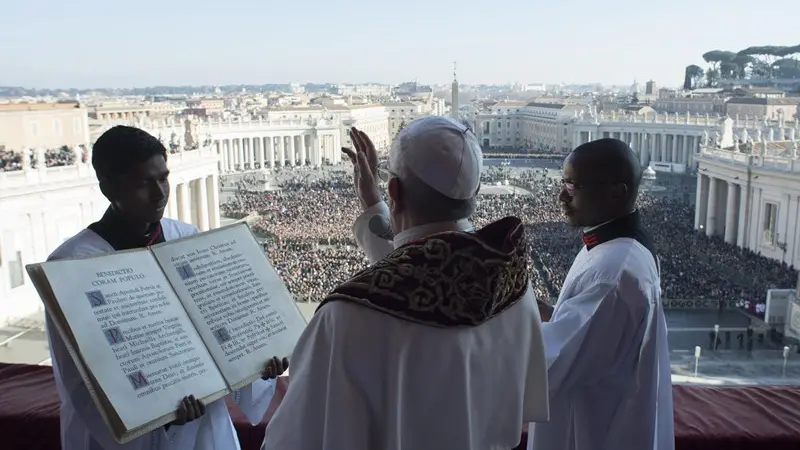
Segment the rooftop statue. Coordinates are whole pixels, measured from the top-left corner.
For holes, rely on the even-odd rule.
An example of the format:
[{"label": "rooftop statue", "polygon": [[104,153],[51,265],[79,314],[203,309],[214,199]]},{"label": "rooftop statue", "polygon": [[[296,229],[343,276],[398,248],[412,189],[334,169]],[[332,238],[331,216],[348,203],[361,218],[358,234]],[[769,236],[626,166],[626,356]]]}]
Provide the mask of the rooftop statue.
[{"label": "rooftop statue", "polygon": [[72,151],[75,159],[75,163],[76,165],[80,165],[83,161],[83,151],[81,147],[82,146],[76,145],[72,147]]},{"label": "rooftop statue", "polygon": [[197,148],[199,143],[197,139],[197,131],[196,126],[191,119],[191,117],[187,117],[184,122],[184,137],[185,147],[188,149],[193,149]]},{"label": "rooftop statue", "polygon": [[46,151],[44,147],[38,147],[36,150],[36,168],[38,169],[42,169],[46,167]]},{"label": "rooftop statue", "polygon": [[32,153],[30,149],[23,148],[20,152],[21,154],[21,163],[23,170],[28,170],[32,168]]}]

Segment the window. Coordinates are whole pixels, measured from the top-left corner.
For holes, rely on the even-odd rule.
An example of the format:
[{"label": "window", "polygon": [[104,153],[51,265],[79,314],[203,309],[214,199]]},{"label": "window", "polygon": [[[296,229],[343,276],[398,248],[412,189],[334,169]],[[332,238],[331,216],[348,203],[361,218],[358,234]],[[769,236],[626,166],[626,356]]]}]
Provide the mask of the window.
[{"label": "window", "polygon": [[57,136],[61,136],[62,134],[62,128],[61,119],[54,119],[53,124],[53,130],[55,135]]},{"label": "window", "polygon": [[773,203],[765,203],[765,208],[763,228],[763,243],[770,245],[775,245],[776,241],[776,229],[778,205]]},{"label": "window", "polygon": [[37,121],[31,121],[29,124],[31,136],[38,136],[39,132],[39,125]]},{"label": "window", "polygon": [[13,289],[23,285],[24,283],[23,265],[22,258],[22,251],[16,251],[11,255],[15,258],[8,261],[9,272],[10,288]]},{"label": "window", "polygon": [[76,117],[74,118],[73,119],[73,132],[75,133],[79,133],[81,132],[82,124],[82,119],[77,117]]}]

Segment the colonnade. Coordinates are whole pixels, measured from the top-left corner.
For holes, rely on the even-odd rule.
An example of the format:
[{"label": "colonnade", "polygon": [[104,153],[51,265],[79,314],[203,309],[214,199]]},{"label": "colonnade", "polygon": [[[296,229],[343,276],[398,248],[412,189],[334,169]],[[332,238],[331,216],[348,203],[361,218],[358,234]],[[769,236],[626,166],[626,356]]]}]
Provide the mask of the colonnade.
[{"label": "colonnade", "polygon": [[639,153],[642,158],[649,152],[650,162],[670,163],[688,165],[693,162],[693,155],[701,143],[702,137],[688,132],[678,133],[669,131],[659,132],[635,131],[598,131],[575,130],[574,141],[575,147],[584,143],[603,138],[615,138],[631,144],[632,148]]},{"label": "colonnade", "polygon": [[170,218],[193,224],[201,231],[205,231],[220,227],[219,177],[218,173],[194,179],[176,183],[172,185],[172,190],[165,215]]},{"label": "colonnade", "polygon": [[703,231],[708,236],[723,236],[726,243],[744,247],[746,238],[745,229],[747,225],[747,189],[746,180],[736,181],[730,181],[703,174],[698,172],[694,226],[696,230]]},{"label": "colonnade", "polygon": [[243,170],[275,168],[286,166],[303,166],[307,165],[318,166],[325,164],[336,164],[341,161],[341,140],[338,132],[322,133],[317,131],[312,133],[269,135],[225,137],[214,138],[214,143],[220,155],[220,162],[219,167],[221,172],[227,172]]}]

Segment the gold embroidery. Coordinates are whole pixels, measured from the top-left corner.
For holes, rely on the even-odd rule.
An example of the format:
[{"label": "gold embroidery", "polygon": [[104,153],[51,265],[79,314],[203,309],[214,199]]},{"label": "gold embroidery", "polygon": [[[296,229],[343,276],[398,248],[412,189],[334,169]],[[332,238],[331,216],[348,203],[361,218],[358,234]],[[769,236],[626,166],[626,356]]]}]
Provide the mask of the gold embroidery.
[{"label": "gold embroidery", "polygon": [[320,305],[318,309],[331,301],[341,300],[353,302],[402,319],[431,326],[444,327],[479,325],[502,312],[517,302],[526,292],[528,283],[527,262],[527,246],[521,219],[508,217],[491,224],[474,233],[456,232],[439,233],[418,241],[413,241],[399,248],[374,265],[360,272],[336,288]]}]

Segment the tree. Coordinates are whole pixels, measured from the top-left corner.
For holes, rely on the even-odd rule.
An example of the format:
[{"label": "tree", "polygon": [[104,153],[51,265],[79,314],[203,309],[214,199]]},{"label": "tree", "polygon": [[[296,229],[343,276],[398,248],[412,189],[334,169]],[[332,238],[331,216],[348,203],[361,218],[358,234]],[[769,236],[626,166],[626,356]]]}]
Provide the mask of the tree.
[{"label": "tree", "polygon": [[778,78],[783,78],[796,79],[800,78],[800,60],[789,58],[785,58],[776,61],[772,66],[774,75]]},{"label": "tree", "polygon": [[690,90],[699,87],[700,80],[702,80],[704,73],[703,69],[696,65],[692,64],[685,68],[684,89]]},{"label": "tree", "polygon": [[400,132],[407,126],[405,119],[402,119],[398,127],[397,133],[395,137],[399,136]]},{"label": "tree", "polygon": [[771,78],[775,76],[774,71],[776,70],[775,65],[780,59],[784,59],[788,56],[800,53],[800,45],[790,46],[751,46],[737,53],[740,55],[753,57],[756,62],[756,66],[753,71],[758,75]]},{"label": "tree", "polygon": [[710,64],[713,70],[718,70],[723,63],[729,63],[735,58],[737,54],[733,52],[728,51],[716,50],[712,50],[702,55],[703,59]]}]

